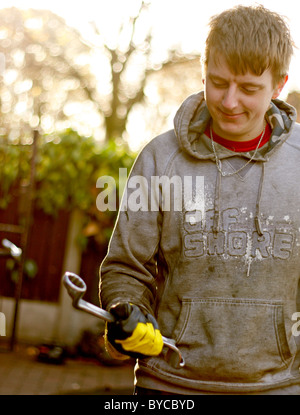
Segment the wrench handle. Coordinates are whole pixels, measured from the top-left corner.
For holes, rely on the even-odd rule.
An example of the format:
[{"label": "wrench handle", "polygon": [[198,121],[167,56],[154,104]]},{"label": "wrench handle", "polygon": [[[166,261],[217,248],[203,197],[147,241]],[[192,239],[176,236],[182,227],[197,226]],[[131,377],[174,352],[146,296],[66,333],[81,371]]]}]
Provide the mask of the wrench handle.
[{"label": "wrench handle", "polygon": [[109,312],[86,301],[80,298],[77,308],[87,312],[106,321],[110,323],[114,322],[115,320],[114,316]]}]

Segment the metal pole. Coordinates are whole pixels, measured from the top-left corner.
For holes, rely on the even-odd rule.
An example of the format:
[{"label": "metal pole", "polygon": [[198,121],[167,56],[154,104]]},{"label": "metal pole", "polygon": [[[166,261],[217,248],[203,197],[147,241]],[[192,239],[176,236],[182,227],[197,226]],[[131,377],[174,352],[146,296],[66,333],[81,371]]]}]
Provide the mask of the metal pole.
[{"label": "metal pole", "polygon": [[21,236],[20,248],[22,249],[22,254],[19,262],[18,275],[18,280],[16,285],[15,294],[15,307],[14,312],[12,332],[10,340],[10,349],[13,350],[15,345],[19,310],[19,305],[21,297],[22,291],[23,276],[24,272],[24,266],[27,253],[28,239],[29,234],[31,226],[32,213],[33,209],[33,203],[35,187],[35,168],[37,149],[37,143],[39,135],[38,131],[35,129],[33,138],[31,163],[30,176],[30,180],[27,194],[25,200],[26,205],[24,211],[24,227]]}]

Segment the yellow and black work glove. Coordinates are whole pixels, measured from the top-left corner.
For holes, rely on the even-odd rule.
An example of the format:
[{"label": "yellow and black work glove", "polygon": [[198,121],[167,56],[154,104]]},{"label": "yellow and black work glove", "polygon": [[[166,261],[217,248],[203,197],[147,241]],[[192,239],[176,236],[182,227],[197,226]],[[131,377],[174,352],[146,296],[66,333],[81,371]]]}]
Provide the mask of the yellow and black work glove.
[{"label": "yellow and black work glove", "polygon": [[156,356],[161,353],[163,346],[163,340],[156,321],[154,317],[150,314],[144,314],[138,306],[128,303],[119,303],[110,309],[111,314],[115,317],[115,322],[107,324],[106,336],[110,344],[120,353],[135,358],[144,358],[150,356]]}]

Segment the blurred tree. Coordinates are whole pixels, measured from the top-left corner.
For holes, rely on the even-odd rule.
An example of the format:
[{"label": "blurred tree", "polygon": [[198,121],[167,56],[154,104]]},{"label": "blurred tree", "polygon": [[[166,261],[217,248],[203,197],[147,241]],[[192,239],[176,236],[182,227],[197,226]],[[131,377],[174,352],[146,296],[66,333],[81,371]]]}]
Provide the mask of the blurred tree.
[{"label": "blurred tree", "polygon": [[[191,94],[197,92],[203,88],[200,63],[198,58],[187,60],[183,59],[182,62],[178,61],[171,61],[167,63],[158,71],[149,74],[146,85],[144,89],[147,100],[147,105],[139,106],[141,117],[147,121],[148,139],[149,141],[149,135],[155,136],[163,132],[164,130],[172,128],[174,115],[182,101]],[[147,141],[147,131],[145,131],[145,141]]]},{"label": "blurred tree", "polygon": [[[116,140],[110,140],[104,144],[97,143],[92,137],[82,137],[75,131],[69,129],[60,133],[55,141],[47,142],[42,136],[39,145],[39,150],[35,168],[36,172],[35,179],[35,206],[48,215],[57,216],[61,211],[70,212],[77,209],[81,211],[86,228],[82,240],[83,246],[87,237],[97,235],[100,226],[102,232],[98,236],[99,244],[106,243],[111,232],[117,212],[123,183],[119,181],[119,169],[124,168],[127,176],[136,156],[124,142],[120,143]],[[14,198],[22,195],[21,189],[18,190],[18,183],[22,186],[28,182],[30,173],[31,146],[10,145],[5,147],[0,145],[0,164],[4,166],[0,170],[0,210],[10,208],[10,203],[14,202]],[[97,182],[100,177],[108,175],[114,179],[113,183],[104,190],[117,194],[115,210],[99,210],[96,201],[103,188],[97,188]]]},{"label": "blurred tree", "polygon": [[[149,82],[153,85],[154,81],[161,85],[159,97],[160,101],[154,100],[156,107],[163,101],[167,102],[175,89],[178,95],[178,87],[181,93],[177,97],[177,105],[185,97],[186,89],[190,93],[196,91],[186,87],[190,83],[184,84],[184,78],[188,74],[190,80],[197,79],[197,91],[201,86],[201,73],[199,59],[199,53],[185,54],[180,51],[180,47],[164,51],[163,57],[158,60],[155,49],[152,43],[153,38],[151,20],[148,16],[148,10],[150,2],[142,1],[137,6],[137,11],[133,16],[125,17],[120,26],[116,29],[117,33],[113,42],[105,39],[96,23],[91,22],[96,36],[93,45],[101,49],[106,60],[106,64],[110,73],[110,88],[107,94],[99,98],[99,103],[104,113],[107,137],[121,137],[125,131],[129,116],[136,104],[142,104],[148,98],[147,104],[152,108],[150,96]],[[168,78],[169,84],[164,89],[162,86]],[[152,118],[148,125],[152,131]],[[161,114],[154,111],[156,117]],[[174,79],[171,86],[170,78]],[[168,107],[170,112],[172,102]],[[180,68],[177,72],[175,67]]]},{"label": "blurred tree", "polygon": [[[1,74],[2,76],[0,91],[1,107],[1,125],[0,133],[3,137],[6,133],[11,142],[17,142],[22,136],[22,142],[26,144],[32,139],[32,129],[39,128],[42,133],[52,133],[70,126],[71,112],[70,105],[80,105],[83,112],[90,111],[95,104],[87,99],[90,88],[95,86],[95,81],[90,69],[89,64],[91,49],[81,41],[79,33],[74,29],[67,27],[63,19],[48,11],[36,10],[20,10],[16,8],[0,9],[0,54],[5,57],[5,65]],[[80,130],[78,123],[72,126]],[[81,133],[90,132],[81,130]]]},{"label": "blurred tree", "polygon": [[291,91],[288,95],[286,101],[290,104],[296,108],[297,112],[297,122],[300,122],[300,92],[296,91]]},{"label": "blurred tree", "polygon": [[[161,61],[155,61],[152,44],[151,23],[147,17],[148,3],[142,0],[133,16],[126,16],[117,31],[116,42],[108,42],[95,22],[91,23],[92,33],[88,40],[74,28],[68,27],[63,19],[49,11],[39,10],[21,10],[14,8],[0,10],[0,45],[1,67],[5,66],[1,72],[2,80],[0,89],[1,109],[1,119],[0,136],[7,134],[12,142],[16,142],[22,136],[22,142],[30,142],[32,128],[39,128],[41,133],[51,134],[71,127],[82,135],[94,135],[102,131],[102,136],[97,138],[123,138],[130,115],[137,104],[144,104],[147,97],[149,108],[153,108],[150,104],[151,91],[147,85],[156,81],[162,85],[166,79],[156,76],[160,72],[164,73],[164,78],[171,77],[176,65],[180,65],[180,74],[176,73],[176,81],[171,88],[161,88],[166,103],[178,80],[178,74],[181,79],[189,73],[190,81],[194,76],[190,69],[191,64],[197,65],[196,77],[201,81],[199,59],[199,54],[185,55],[178,49],[166,51]],[[151,132],[153,112],[149,126]],[[186,88],[182,87],[182,99]],[[156,107],[160,104],[154,100]],[[159,115],[154,109],[155,117]],[[163,113],[167,110],[165,104]]]}]

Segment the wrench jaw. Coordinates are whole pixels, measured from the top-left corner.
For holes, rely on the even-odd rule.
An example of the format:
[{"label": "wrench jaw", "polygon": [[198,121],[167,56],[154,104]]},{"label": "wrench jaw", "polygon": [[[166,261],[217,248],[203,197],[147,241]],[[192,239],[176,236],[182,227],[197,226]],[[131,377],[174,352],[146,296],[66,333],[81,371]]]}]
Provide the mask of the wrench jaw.
[{"label": "wrench jaw", "polygon": [[82,298],[85,293],[87,288],[85,282],[76,273],[66,272],[63,277],[63,283],[67,290],[67,291],[71,298],[73,307],[79,310],[84,311],[101,319],[108,322],[113,322],[114,318],[112,314],[82,299]]},{"label": "wrench jaw", "polygon": [[168,350],[166,354],[166,360],[174,367],[181,368],[185,366],[185,361],[179,349],[177,348],[176,343],[174,339],[170,339],[163,336],[163,339],[164,345],[168,347]]},{"label": "wrench jaw", "polygon": [[67,291],[71,298],[73,307],[77,309],[81,309],[80,304],[81,299],[85,293],[87,288],[85,282],[79,277],[75,274],[70,272],[66,272],[63,277],[63,283],[67,290]]}]

